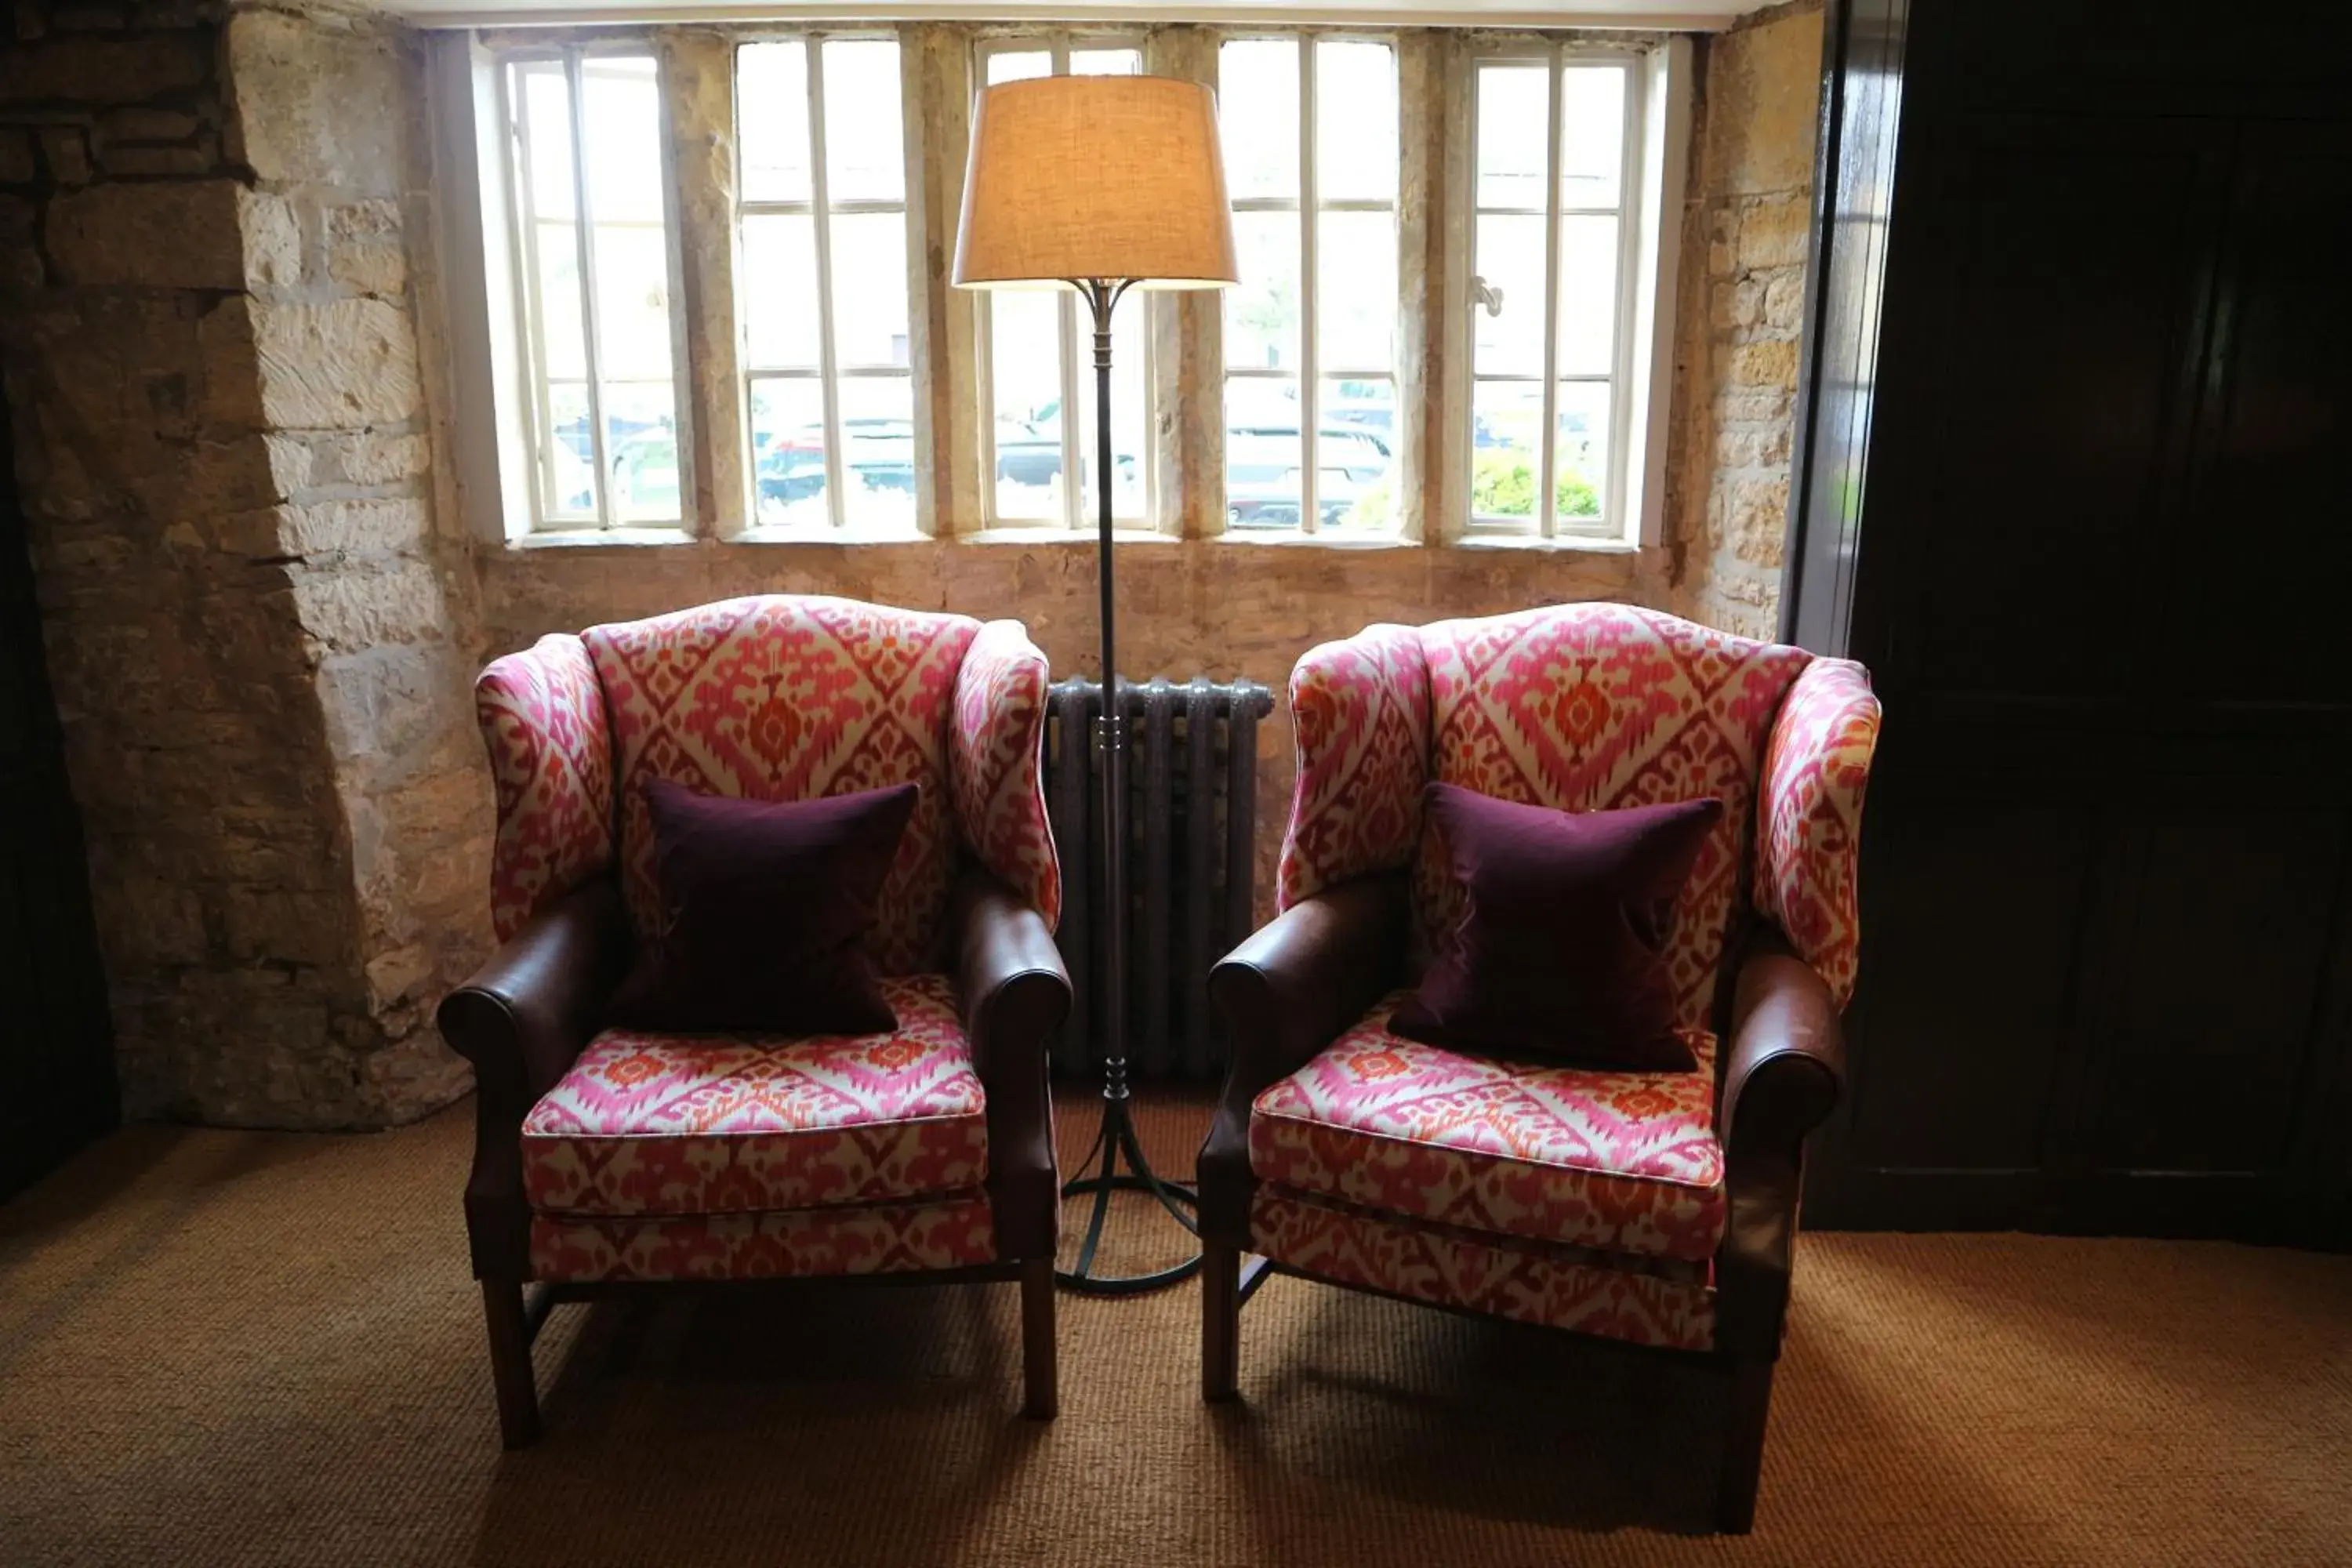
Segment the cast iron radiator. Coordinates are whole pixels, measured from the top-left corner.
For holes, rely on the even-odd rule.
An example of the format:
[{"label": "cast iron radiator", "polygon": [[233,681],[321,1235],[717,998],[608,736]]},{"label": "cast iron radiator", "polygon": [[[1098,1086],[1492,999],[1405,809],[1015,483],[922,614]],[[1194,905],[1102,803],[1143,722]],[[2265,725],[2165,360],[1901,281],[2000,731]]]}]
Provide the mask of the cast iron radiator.
[{"label": "cast iron radiator", "polygon": [[[1210,967],[1253,930],[1255,797],[1257,727],[1273,705],[1267,688],[1246,680],[1220,685],[1199,677],[1181,684],[1158,679],[1125,688],[1128,752],[1129,1060],[1132,1077],[1207,1079],[1222,1072],[1226,1056],[1204,986]],[[1051,688],[1045,766],[1046,798],[1063,867],[1064,903],[1057,941],[1075,990],[1071,1017],[1055,1048],[1055,1068],[1065,1076],[1091,1077],[1100,1063],[1101,870],[1099,749],[1093,738],[1103,703],[1099,683],[1068,679]]]}]

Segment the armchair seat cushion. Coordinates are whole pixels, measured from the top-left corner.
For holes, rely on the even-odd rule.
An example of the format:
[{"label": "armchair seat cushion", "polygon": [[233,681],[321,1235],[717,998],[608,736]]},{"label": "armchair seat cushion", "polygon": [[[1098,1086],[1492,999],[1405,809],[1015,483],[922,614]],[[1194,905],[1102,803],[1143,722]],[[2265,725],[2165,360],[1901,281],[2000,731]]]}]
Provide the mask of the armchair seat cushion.
[{"label": "armchair seat cushion", "polygon": [[530,1110],[521,1127],[525,1194],[534,1212],[586,1216],[713,1215],[803,1210],[966,1193],[981,1188],[988,1172],[985,1098],[947,976],[886,977],[880,987],[899,1022],[895,1031],[860,1036],[677,1035],[614,1027],[596,1036],[563,1079]]},{"label": "armchair seat cushion", "polygon": [[1727,1220],[1724,1154],[1714,1126],[1716,1039],[1703,1029],[1677,1031],[1696,1062],[1691,1072],[1616,1072],[1493,1059],[1405,1038],[1387,1026],[1405,991],[1386,997],[1334,1044],[1255,1098],[1249,1124],[1250,1167],[1258,1180],[1384,1214],[1468,1230],[1642,1257],[1703,1261],[1717,1252]]}]

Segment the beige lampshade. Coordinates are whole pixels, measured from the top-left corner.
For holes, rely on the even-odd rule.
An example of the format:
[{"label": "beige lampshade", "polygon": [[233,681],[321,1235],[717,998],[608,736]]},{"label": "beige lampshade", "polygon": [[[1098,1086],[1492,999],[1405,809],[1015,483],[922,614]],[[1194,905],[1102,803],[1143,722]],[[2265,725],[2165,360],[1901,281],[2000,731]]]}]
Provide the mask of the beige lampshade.
[{"label": "beige lampshade", "polygon": [[1147,76],[1066,76],[1017,80],[984,89],[975,103],[953,280],[961,287],[1034,287],[1066,279],[1124,279],[1147,288],[1213,288],[1234,282],[1238,274],[1213,94],[1200,83]]}]

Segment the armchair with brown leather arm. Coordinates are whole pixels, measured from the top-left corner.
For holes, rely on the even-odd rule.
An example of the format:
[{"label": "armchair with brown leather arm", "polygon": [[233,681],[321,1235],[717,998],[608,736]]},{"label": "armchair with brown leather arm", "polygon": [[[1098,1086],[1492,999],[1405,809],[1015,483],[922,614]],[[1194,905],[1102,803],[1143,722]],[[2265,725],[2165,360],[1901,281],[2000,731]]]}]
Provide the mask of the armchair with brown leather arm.
[{"label": "armchair with brown leather arm", "polygon": [[[539,1429],[529,1346],[548,1307],[625,1285],[921,1275],[1022,1283],[1026,1414],[1049,1418],[1057,1408],[1052,1276],[1058,1209],[1046,1082],[1047,1045],[1069,1007],[1070,988],[1052,937],[1060,876],[1039,782],[1046,664],[1018,626],[824,599],[769,596],[548,638],[486,669],[477,693],[499,799],[491,897],[500,950],[439,1007],[441,1030],[478,1075],[477,1145],[464,1200],[473,1269],[481,1281],[502,1434],[511,1447]],[[795,800],[904,781],[922,786],[866,942],[898,1026],[866,1037],[677,1034],[617,1026],[609,1014],[650,910],[651,847],[641,787],[658,776],[707,794]],[[821,708],[793,694],[829,692]]]},{"label": "armchair with brown leather arm", "polygon": [[[1240,1305],[1270,1272],[1704,1357],[1725,1375],[1732,1414],[1716,1492],[1718,1528],[1748,1529],[1790,1281],[1805,1141],[1834,1108],[1844,1077],[1838,1017],[1855,974],[1854,845],[1879,712],[1859,666],[1731,637],[1643,609],[1590,604],[1419,628],[1380,626],[1307,654],[1291,680],[1300,764],[1278,880],[1282,913],[1219,963],[1209,984],[1232,1040],[1232,1068],[1200,1161],[1205,1397],[1238,1394]],[[1481,1057],[1394,1035],[1387,1018],[1457,912],[1421,819],[1421,790],[1431,780],[1574,812],[1715,795],[1727,808],[1683,896],[1664,957],[1696,1071],[1629,1074]]]}]

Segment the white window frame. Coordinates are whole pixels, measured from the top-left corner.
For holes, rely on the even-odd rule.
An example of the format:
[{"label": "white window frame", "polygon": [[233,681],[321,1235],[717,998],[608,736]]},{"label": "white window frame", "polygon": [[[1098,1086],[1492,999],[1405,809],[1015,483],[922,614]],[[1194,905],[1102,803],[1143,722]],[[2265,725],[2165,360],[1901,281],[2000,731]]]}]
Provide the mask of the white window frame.
[{"label": "white window frame", "polygon": [[[534,533],[646,529],[676,531],[694,527],[691,451],[692,407],[682,306],[683,285],[675,165],[668,143],[670,85],[663,53],[649,41],[616,39],[498,52],[492,62],[505,195],[506,252],[523,388],[515,402],[530,478],[525,488]],[[654,64],[656,101],[661,106],[663,224],[671,326],[671,374],[680,513],[668,520],[626,520],[614,517],[612,461],[604,414],[608,380],[602,373],[593,237],[596,222],[590,199],[583,85],[588,62],[600,58],[649,58]],[[554,436],[539,263],[537,215],[530,210],[529,132],[513,89],[516,68],[551,63],[562,66],[569,104],[577,267],[580,284],[584,379],[591,451],[593,510],[586,515],[560,513],[555,507]]]},{"label": "white window frame", "polygon": [[[737,101],[735,200],[730,226],[736,275],[744,276],[743,235],[745,218],[762,216],[812,216],[817,300],[819,363],[816,369],[762,367],[751,360],[746,290],[738,284],[736,332],[748,518],[753,530],[799,531],[791,524],[765,524],[759,516],[759,458],[751,425],[754,385],[760,380],[815,380],[819,384],[824,431],[828,532],[852,528],[919,537],[919,522],[902,529],[849,519],[845,442],[839,404],[844,379],[904,380],[908,384],[910,409],[924,395],[927,383],[910,351],[907,367],[842,366],[835,347],[831,223],[834,216],[898,215],[902,255],[911,247],[908,189],[903,175],[898,199],[855,198],[836,202],[830,197],[824,119],[824,45],[834,42],[888,42],[899,49],[902,65],[908,39],[895,26],[763,33],[737,38],[730,58],[730,100]],[[749,200],[743,195],[739,58],[742,47],[789,43],[802,47],[808,86],[809,197],[802,200]],[[909,294],[908,329],[924,303]]]},{"label": "white window frame", "polygon": [[[1671,263],[1649,256],[1651,161],[1646,153],[1653,128],[1649,101],[1657,77],[1641,56],[1556,40],[1511,40],[1485,44],[1471,51],[1465,100],[1470,146],[1464,214],[1463,310],[1476,310],[1476,230],[1482,216],[1542,216],[1546,225],[1544,340],[1535,513],[1527,519],[1479,515],[1470,509],[1476,459],[1476,390],[1481,384],[1528,384],[1538,377],[1517,374],[1477,372],[1475,325],[1465,335],[1461,371],[1461,415],[1465,455],[1461,474],[1465,537],[1632,541],[1653,485],[1644,482],[1638,500],[1630,488],[1638,476],[1630,456],[1636,419],[1652,417],[1652,399],[1643,395],[1639,348],[1648,324],[1640,309],[1658,270],[1671,288]],[[1479,94],[1486,68],[1543,68],[1547,73],[1548,122],[1543,207],[1489,207],[1479,202]],[[1562,376],[1557,372],[1561,321],[1559,248],[1563,216],[1613,216],[1618,221],[1617,284],[1609,374]],[[1559,188],[1564,130],[1562,72],[1570,68],[1615,68],[1624,74],[1618,203],[1614,207],[1564,207]],[[1564,520],[1557,516],[1557,398],[1562,381],[1610,386],[1610,424],[1602,509],[1598,518]]]},{"label": "white window frame", "polygon": [[[1082,475],[1090,460],[1094,431],[1079,429],[1083,375],[1092,375],[1092,321],[1080,321],[1078,293],[1062,289],[1057,304],[1061,393],[1062,516],[1000,513],[993,379],[993,296],[983,289],[974,310],[975,379],[979,419],[982,523],[986,529],[1053,529],[1091,532],[1097,524],[1087,504]],[[1084,32],[1064,28],[1019,31],[979,37],[972,47],[972,83],[975,95],[988,85],[989,59],[1004,54],[1049,54],[1054,76],[1069,75],[1071,53],[1130,49],[1137,55],[1139,74],[1150,70],[1146,38],[1141,32]],[[1147,531],[1159,529],[1160,514],[1157,442],[1148,438],[1158,419],[1153,331],[1142,334],[1145,449],[1139,456],[1144,500],[1142,516],[1114,514],[1114,528]],[[1150,296],[1139,292],[1124,303],[1130,312],[1150,309]]]},{"label": "white window frame", "polygon": [[[1300,356],[1297,371],[1225,365],[1218,390],[1218,416],[1230,426],[1228,390],[1234,380],[1298,381],[1301,432],[1300,517],[1295,531],[1311,537],[1319,530],[1320,380],[1327,378],[1387,382],[1393,396],[1402,381],[1393,335],[1389,365],[1380,369],[1354,366],[1323,367],[1319,342],[1320,289],[1318,242],[1320,216],[1328,212],[1372,212],[1388,214],[1391,246],[1398,244],[1406,150],[1400,123],[1397,195],[1384,200],[1320,197],[1318,145],[1317,51],[1322,42],[1375,44],[1389,50],[1391,70],[1399,73],[1397,101],[1402,121],[1402,60],[1397,38],[1390,34],[1300,29],[1220,29],[1215,37],[1221,64],[1225,43],[1286,40],[1296,46],[1299,73],[1299,183],[1297,197],[1243,197],[1231,200],[1233,213],[1297,213],[1300,229]],[[1255,538],[1282,537],[1293,530],[1253,527],[1238,531]],[[1391,448],[1390,472],[1396,473],[1401,454]],[[1399,508],[1387,532],[1394,533],[1402,519]]]}]

